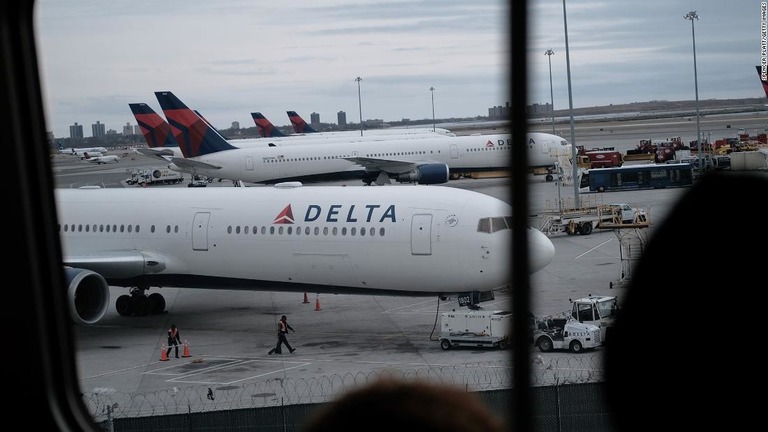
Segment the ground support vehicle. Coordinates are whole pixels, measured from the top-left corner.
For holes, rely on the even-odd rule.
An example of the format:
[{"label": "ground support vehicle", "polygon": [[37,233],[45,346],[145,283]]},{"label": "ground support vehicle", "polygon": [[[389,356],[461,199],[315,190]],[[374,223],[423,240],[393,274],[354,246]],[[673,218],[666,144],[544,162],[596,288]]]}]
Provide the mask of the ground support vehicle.
[{"label": "ground support vehicle", "polygon": [[155,169],[151,168],[137,168],[125,170],[129,176],[129,177],[125,179],[126,184],[131,185],[145,186],[163,184],[175,184],[180,183],[184,180],[184,176],[179,172],[166,168]]},{"label": "ground support vehicle", "polygon": [[559,210],[546,210],[540,215],[539,230],[549,236],[558,233],[565,233],[571,235],[577,234],[586,235],[591,234],[594,228],[609,229],[620,227],[625,228],[638,228],[647,227],[649,223],[645,210],[632,207],[624,203],[612,203],[614,204],[585,206],[574,208],[563,208]]},{"label": "ground support vehicle", "polygon": [[533,332],[533,344],[543,352],[549,352],[555,350],[568,350],[574,353],[578,353],[588,349],[593,349],[602,345],[601,332],[599,327],[593,324],[583,323],[577,321],[573,319],[563,318],[555,318],[551,319],[543,319],[537,320],[535,328]]},{"label": "ground support vehicle", "polygon": [[600,339],[604,344],[610,337],[611,330],[619,310],[619,302],[617,296],[595,296],[589,295],[589,296],[571,301],[572,306],[570,318],[582,324],[588,324],[596,326],[600,329]]},{"label": "ground support vehicle", "polygon": [[511,333],[512,313],[508,311],[489,311],[473,309],[446,312],[441,315],[441,329],[439,339],[441,348],[445,350],[461,346],[484,347],[506,349],[511,345]]}]

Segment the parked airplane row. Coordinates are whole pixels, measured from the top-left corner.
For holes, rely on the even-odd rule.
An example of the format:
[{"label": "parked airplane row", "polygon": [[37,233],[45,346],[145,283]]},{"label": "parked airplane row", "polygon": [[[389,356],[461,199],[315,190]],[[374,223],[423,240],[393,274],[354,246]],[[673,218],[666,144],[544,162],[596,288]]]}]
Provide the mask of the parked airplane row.
[{"label": "parked airplane row", "polygon": [[[511,281],[511,206],[496,198],[477,192],[441,186],[406,185],[383,187],[303,186],[289,183],[268,187],[222,187],[206,189],[166,188],[56,189],[55,194],[70,317],[79,324],[94,324],[104,316],[110,301],[109,285],[130,288],[129,294],[118,296],[114,305],[120,315],[159,313],[165,309],[165,300],[159,292],[146,295],[150,287],[169,287],[415,296],[447,296],[505,288]],[[529,227],[527,234],[531,273],[546,267],[554,257],[554,246],[542,232]]]},{"label": "parked airplane row", "polygon": [[[451,173],[466,173],[507,170],[512,147],[510,134],[473,135],[457,137],[449,133],[417,133],[388,136],[358,137],[342,132],[326,133],[325,139],[309,141],[308,136],[249,140],[227,140],[198,113],[188,107],[171,92],[154,92],[167,119],[167,123],[146,104],[129,104],[150,147],[140,152],[170,160],[172,169],[197,175],[266,184],[289,181],[311,182],[316,181],[359,179],[365,184],[382,184],[394,181],[406,183],[439,184],[447,182]],[[553,171],[559,155],[570,155],[570,144],[564,138],[544,133],[529,133],[526,148],[530,169],[545,167]]]},{"label": "parked airplane row", "polygon": [[[451,169],[504,169],[512,147],[508,135],[450,136],[353,142],[345,138],[277,146],[261,145],[239,148],[222,137],[200,114],[190,109],[168,91],[156,93],[168,123],[143,103],[130,105],[155,156],[170,158],[174,166],[212,177],[236,179],[256,183],[280,183],[270,187],[197,189],[175,188],[141,189],[58,189],[56,195],[59,227],[68,293],[68,306],[73,321],[89,325],[101,320],[109,305],[109,286],[129,287],[129,293],[119,296],[114,303],[119,315],[159,313],[165,310],[165,300],[159,292],[146,295],[151,288],[172,287],[392,295],[445,296],[497,290],[511,283],[511,206],[498,199],[477,192],[439,186],[411,185],[380,187],[302,186],[299,182],[285,183],[287,179],[339,178],[348,175],[371,181],[384,177],[425,184],[446,183]],[[554,246],[542,232],[530,227],[525,234],[528,238],[530,271],[535,272],[549,264],[554,255]],[[136,212],[136,207],[153,210]],[[537,148],[529,142],[528,150]]]}]

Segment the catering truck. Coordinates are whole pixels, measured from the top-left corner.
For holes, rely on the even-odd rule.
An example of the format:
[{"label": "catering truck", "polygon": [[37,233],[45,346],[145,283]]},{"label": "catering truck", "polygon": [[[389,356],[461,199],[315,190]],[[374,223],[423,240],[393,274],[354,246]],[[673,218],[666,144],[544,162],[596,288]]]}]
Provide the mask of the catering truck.
[{"label": "catering truck", "polygon": [[175,184],[180,183],[184,180],[183,173],[166,168],[135,168],[133,169],[127,169],[126,171],[129,177],[125,179],[126,184],[131,185],[147,186],[161,184]]},{"label": "catering truck", "polygon": [[490,311],[475,309],[446,312],[441,315],[441,329],[439,337],[440,345],[443,350],[461,346],[484,347],[507,349],[511,344],[512,312],[508,311]]}]

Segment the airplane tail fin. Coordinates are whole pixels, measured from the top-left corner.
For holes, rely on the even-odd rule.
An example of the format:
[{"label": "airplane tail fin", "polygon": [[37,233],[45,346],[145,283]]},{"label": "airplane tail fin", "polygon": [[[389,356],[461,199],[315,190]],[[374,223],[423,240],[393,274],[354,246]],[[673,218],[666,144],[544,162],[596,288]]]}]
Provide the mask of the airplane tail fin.
[{"label": "airplane tail fin", "polygon": [[251,114],[259,132],[260,137],[281,137],[286,135],[281,132],[265,117],[259,112],[253,112]]},{"label": "airplane tail fin", "polygon": [[314,133],[318,131],[308,125],[298,113],[294,111],[287,111],[288,116],[292,124],[295,133]]},{"label": "airplane tail fin", "polygon": [[171,131],[171,127],[164,119],[145,103],[130,103],[129,106],[138,124],[149,148],[179,147],[177,141]]},{"label": "airplane tail fin", "polygon": [[195,157],[226,150],[237,149],[228,143],[226,139],[202,117],[188,107],[171,92],[163,91],[155,94],[167,119],[176,140],[185,158]]},{"label": "airplane tail fin", "polygon": [[756,67],[758,75],[763,87],[763,89],[766,95],[767,98],[768,96],[768,79],[763,79],[762,71],[760,65],[756,66]]}]

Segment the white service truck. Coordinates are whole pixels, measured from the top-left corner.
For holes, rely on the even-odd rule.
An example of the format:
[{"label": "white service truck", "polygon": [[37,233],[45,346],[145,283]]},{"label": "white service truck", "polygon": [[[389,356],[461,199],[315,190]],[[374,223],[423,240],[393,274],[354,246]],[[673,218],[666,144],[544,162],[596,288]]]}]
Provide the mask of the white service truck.
[{"label": "white service truck", "polygon": [[474,309],[446,312],[441,315],[441,329],[439,337],[441,349],[446,350],[459,346],[487,347],[505,349],[509,347],[511,343],[512,311],[490,311]]},{"label": "white service truck", "polygon": [[555,350],[568,350],[574,353],[578,353],[588,349],[594,349],[602,344],[600,328],[593,324],[581,323],[575,320],[567,318],[538,319],[533,334],[533,344],[543,352],[549,352]]},{"label": "white service truck", "polygon": [[172,170],[168,168],[138,168],[134,169],[127,169],[126,171],[129,176],[125,181],[127,185],[133,185],[146,186],[158,184],[175,184],[180,183],[184,180],[184,176],[180,172]]},{"label": "white service truck", "polygon": [[571,300],[572,307],[570,317],[578,322],[585,324],[591,324],[596,326],[600,329],[601,339],[604,343],[609,339],[613,325],[619,310],[619,302],[617,296],[596,296],[588,295],[587,297]]}]

